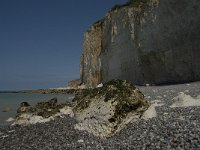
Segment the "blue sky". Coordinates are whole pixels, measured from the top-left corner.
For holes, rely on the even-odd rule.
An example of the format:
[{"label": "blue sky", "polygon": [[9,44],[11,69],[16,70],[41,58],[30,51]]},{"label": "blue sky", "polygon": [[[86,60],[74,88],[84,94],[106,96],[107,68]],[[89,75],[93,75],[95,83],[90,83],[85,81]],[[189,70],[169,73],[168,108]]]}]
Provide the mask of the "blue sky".
[{"label": "blue sky", "polygon": [[76,1],[72,0],[0,0],[0,90],[36,89],[40,88],[61,87],[66,86],[68,81],[70,80],[79,78],[79,69],[80,57],[83,47],[83,33],[88,29],[91,24],[104,17],[107,11],[116,4],[123,4],[128,0],[80,0]]}]

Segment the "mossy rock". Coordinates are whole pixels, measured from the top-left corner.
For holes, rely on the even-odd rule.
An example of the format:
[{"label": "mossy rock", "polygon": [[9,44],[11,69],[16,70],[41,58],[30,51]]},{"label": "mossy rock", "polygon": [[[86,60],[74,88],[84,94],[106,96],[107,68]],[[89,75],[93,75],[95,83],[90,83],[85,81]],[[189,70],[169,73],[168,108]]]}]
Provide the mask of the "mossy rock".
[{"label": "mossy rock", "polygon": [[[104,84],[104,86],[99,88],[92,89],[88,89],[83,92],[76,95],[74,100],[78,103],[74,108],[74,110],[77,119],[80,123],[76,126],[80,129],[86,130],[98,136],[104,137],[108,137],[115,133],[115,131],[119,130],[120,126],[123,126],[124,123],[132,117],[135,118],[140,118],[143,112],[149,107],[149,103],[144,99],[144,95],[133,85],[125,80],[113,80]],[[134,116],[130,116],[131,113]]]},{"label": "mossy rock", "polygon": [[17,117],[18,117],[22,114],[26,114],[24,113],[40,116],[44,118],[48,118],[60,112],[60,109],[64,108],[66,106],[72,107],[72,104],[68,102],[63,103],[59,104],[57,102],[57,98],[54,98],[50,100],[45,102],[40,102],[38,103],[34,106],[29,105],[27,102],[24,102],[20,104],[20,106],[17,111]]}]

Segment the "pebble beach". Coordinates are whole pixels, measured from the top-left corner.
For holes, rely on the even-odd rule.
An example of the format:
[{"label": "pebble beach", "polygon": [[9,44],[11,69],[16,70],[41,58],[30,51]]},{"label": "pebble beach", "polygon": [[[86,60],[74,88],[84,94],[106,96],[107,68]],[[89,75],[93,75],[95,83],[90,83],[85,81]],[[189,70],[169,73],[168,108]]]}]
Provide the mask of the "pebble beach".
[{"label": "pebble beach", "polygon": [[[200,82],[192,82],[194,83],[160,86],[137,86],[142,92],[147,100],[153,104],[157,104],[155,108],[154,117],[147,119],[141,119],[128,125],[114,136],[106,139],[102,139],[84,131],[75,130],[74,127],[76,120],[67,116],[63,118],[58,118],[47,123],[25,126],[6,126],[0,128],[0,150],[14,150],[12,149],[20,150],[49,150],[53,149],[60,150],[66,149],[73,150],[81,149],[80,150],[90,149],[93,150],[128,149],[126,150],[133,149],[165,149],[163,150],[172,149],[200,149],[200,108],[199,104],[200,86]],[[172,107],[175,103],[175,99],[181,92],[187,96],[196,100],[196,103],[182,107]]]}]

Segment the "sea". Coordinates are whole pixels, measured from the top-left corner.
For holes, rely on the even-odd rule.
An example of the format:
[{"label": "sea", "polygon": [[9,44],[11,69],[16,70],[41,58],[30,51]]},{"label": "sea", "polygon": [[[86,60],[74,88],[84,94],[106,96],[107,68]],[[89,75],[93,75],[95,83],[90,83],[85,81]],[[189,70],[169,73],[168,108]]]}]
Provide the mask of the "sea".
[{"label": "sea", "polygon": [[60,103],[73,100],[74,95],[72,94],[41,94],[17,93],[0,93],[0,127],[9,125],[13,122],[12,121],[8,121],[8,119],[10,120],[15,118],[16,114],[21,102],[27,102],[31,105],[34,105],[38,103],[38,102],[47,101],[51,99],[56,97],[58,99],[58,103]]}]

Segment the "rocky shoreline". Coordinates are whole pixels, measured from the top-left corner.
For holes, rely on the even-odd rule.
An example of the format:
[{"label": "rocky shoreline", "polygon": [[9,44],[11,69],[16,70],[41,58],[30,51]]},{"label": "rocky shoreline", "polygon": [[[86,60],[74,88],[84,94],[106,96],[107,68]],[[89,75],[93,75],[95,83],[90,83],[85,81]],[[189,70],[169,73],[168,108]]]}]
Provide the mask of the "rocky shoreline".
[{"label": "rocky shoreline", "polygon": [[48,101],[38,103],[34,106],[29,105],[27,102],[22,102],[19,107],[17,111],[16,119],[12,125],[22,125],[24,126],[32,124],[50,122],[48,121],[53,120],[57,117],[63,117],[63,115],[68,115],[75,118],[78,122],[75,126],[76,129],[81,130],[85,130],[93,134],[102,138],[106,138],[112,136],[117,132],[118,132],[125,127],[125,125],[132,121],[140,119],[145,111],[147,111],[150,105],[138,88],[137,88],[132,84],[125,80],[112,80],[94,89],[86,89],[76,94],[72,102],[67,102],[60,104],[57,103],[57,98],[54,98]]},{"label": "rocky shoreline", "polygon": [[[197,105],[181,107],[171,107],[177,100],[181,102],[180,92],[183,92],[186,96],[190,95],[193,100],[200,101],[198,97],[200,94],[200,82],[193,82],[195,83],[165,86],[161,86],[139,87],[139,88],[151,104],[157,104],[155,108],[156,116],[150,119],[141,119],[133,123],[130,123],[123,129],[115,135],[106,139],[99,138],[88,132],[75,129],[74,126],[78,122],[73,118],[66,116],[63,118],[57,118],[49,122],[33,125],[23,127],[19,126],[11,126],[0,128],[0,149],[50,149],[200,149],[200,144],[199,140],[200,136],[200,107]],[[178,95],[180,98],[176,99]]]},{"label": "rocky shoreline", "polygon": [[45,94],[74,94],[82,91],[83,90],[85,89],[68,89],[62,88],[64,89],[42,89],[30,90],[26,90],[10,91],[0,91],[0,93],[23,93],[34,94],[32,93],[36,94],[34,93]]}]

